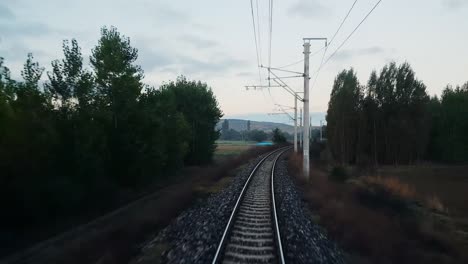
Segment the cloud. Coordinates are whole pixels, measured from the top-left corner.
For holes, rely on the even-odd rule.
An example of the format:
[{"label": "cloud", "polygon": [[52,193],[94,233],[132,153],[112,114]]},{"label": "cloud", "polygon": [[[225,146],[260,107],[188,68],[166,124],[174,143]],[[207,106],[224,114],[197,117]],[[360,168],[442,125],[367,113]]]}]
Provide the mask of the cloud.
[{"label": "cloud", "polygon": [[217,46],[218,44],[218,42],[211,40],[199,37],[195,35],[186,35],[179,37],[179,39],[184,42],[188,43],[192,45],[196,48],[201,49],[211,48]]},{"label": "cloud", "polygon": [[150,11],[158,20],[163,21],[178,22],[182,23],[189,22],[190,20],[190,16],[186,13],[173,8],[167,5],[158,4],[158,5],[154,11]]},{"label": "cloud", "polygon": [[355,56],[360,56],[375,55],[384,53],[386,51],[382,48],[377,46],[367,48],[350,50],[343,50],[338,52],[334,57],[335,60],[339,60],[342,61],[350,59]]},{"label": "cloud", "polygon": [[[139,40],[137,45],[139,52],[139,57],[137,61],[144,71],[151,72],[158,71],[180,75],[180,74],[225,73],[232,69],[239,68],[248,64],[246,61],[236,59],[223,53],[216,53],[207,58],[204,57],[200,59],[192,55],[183,53],[179,53],[177,49],[165,48],[158,46],[151,45],[150,43],[158,42],[158,40]],[[216,45],[214,42],[212,45]]]},{"label": "cloud", "polygon": [[161,68],[171,65],[175,64],[177,60],[174,55],[169,54],[169,52],[165,52],[143,48],[138,48],[138,52],[139,54],[137,62],[142,68],[142,69],[146,71],[150,71]]},{"label": "cloud", "polygon": [[15,18],[15,16],[12,11],[8,7],[3,4],[0,3],[0,19],[11,19]]},{"label": "cloud", "polygon": [[40,36],[54,32],[51,28],[44,24],[40,23],[32,23],[30,22],[26,23],[16,22],[14,23],[0,23],[0,37],[4,38],[8,37],[9,38],[21,36]]},{"label": "cloud", "polygon": [[178,74],[204,74],[213,73],[220,74],[225,73],[233,69],[242,67],[248,63],[246,61],[240,60],[225,56],[222,58],[216,58],[208,60],[202,60],[184,56],[179,56],[176,63],[168,67],[163,68],[162,71],[167,72]]},{"label": "cloud", "polygon": [[328,15],[331,13],[331,9],[321,3],[321,1],[317,0],[300,0],[294,4],[288,9],[288,14],[308,19],[312,19],[318,17],[323,17]]},{"label": "cloud", "polygon": [[236,74],[236,76],[241,77],[251,77],[255,75],[254,73],[250,72],[240,72]]},{"label": "cloud", "polygon": [[458,9],[463,7],[468,6],[468,1],[464,0],[442,0],[442,4],[447,8],[452,9]]}]

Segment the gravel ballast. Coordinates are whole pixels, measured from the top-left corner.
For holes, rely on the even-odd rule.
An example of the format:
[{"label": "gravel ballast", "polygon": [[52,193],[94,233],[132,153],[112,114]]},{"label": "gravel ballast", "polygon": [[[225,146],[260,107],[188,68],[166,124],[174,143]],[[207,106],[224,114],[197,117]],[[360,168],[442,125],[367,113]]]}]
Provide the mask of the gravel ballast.
[{"label": "gravel ballast", "polygon": [[[189,209],[185,211],[171,224],[160,232],[156,237],[142,247],[142,252],[131,263],[135,264],[158,263],[211,263],[212,259],[239,194],[252,169],[266,154],[252,160],[240,169],[229,185],[219,192],[199,201]],[[287,174],[286,152],[280,159],[277,164],[275,179],[276,198],[280,229],[286,263],[344,263],[343,255],[334,243],[328,240],[322,229],[311,221],[311,216],[300,196],[297,189]]]},{"label": "gravel ballast", "polygon": [[[241,168],[228,186],[218,193],[209,196],[208,198],[198,202],[191,208],[183,212],[174,222],[159,233],[157,237],[144,246],[142,250],[142,254],[135,259],[132,263],[207,263],[211,262],[231,213],[240,192],[251,171],[255,166],[266,154],[264,154],[252,160]],[[161,245],[164,245],[163,249],[162,258],[157,252],[161,250]]]},{"label": "gravel ballast", "polygon": [[323,229],[312,221],[312,216],[306,205],[302,200],[298,190],[288,174],[287,169],[287,160],[288,152],[278,160],[276,167],[274,183],[276,200],[276,204],[278,212],[278,219],[286,263],[345,263],[343,253],[334,242],[328,239]]}]

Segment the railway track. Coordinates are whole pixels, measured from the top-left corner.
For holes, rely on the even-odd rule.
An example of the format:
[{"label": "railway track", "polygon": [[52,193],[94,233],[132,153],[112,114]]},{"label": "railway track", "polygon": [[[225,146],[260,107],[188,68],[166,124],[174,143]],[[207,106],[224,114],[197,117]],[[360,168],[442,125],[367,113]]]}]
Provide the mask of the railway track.
[{"label": "railway track", "polygon": [[212,263],[285,263],[282,247],[277,217],[274,192],[274,175],[276,162],[283,153],[291,148],[287,147],[272,152],[268,154],[255,166],[247,180],[238,198],[225,229]]}]

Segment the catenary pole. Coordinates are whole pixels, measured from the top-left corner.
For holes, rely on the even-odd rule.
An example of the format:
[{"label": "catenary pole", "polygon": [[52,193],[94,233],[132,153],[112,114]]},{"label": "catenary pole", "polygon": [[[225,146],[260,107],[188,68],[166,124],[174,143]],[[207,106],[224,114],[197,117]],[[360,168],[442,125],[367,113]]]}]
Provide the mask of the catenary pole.
[{"label": "catenary pole", "polygon": [[297,153],[298,151],[298,139],[297,135],[298,131],[297,123],[297,100],[298,102],[297,96],[293,99],[295,100],[294,109],[294,152]]},{"label": "catenary pole", "polygon": [[325,46],[327,46],[327,38],[303,38],[304,43],[303,45],[304,49],[303,54],[304,52],[304,95],[303,99],[304,105],[304,125],[303,129],[304,133],[303,138],[304,142],[303,143],[303,173],[307,180],[309,180],[310,164],[309,152],[310,136],[310,124],[311,124],[310,120],[309,103],[310,105],[309,96],[309,92],[310,78],[309,69],[310,47],[310,41],[314,40],[325,41]]},{"label": "catenary pole", "polygon": [[323,128],[322,121],[324,120],[320,120],[320,141],[324,140],[323,139],[323,135],[322,137],[323,133],[322,135],[323,131],[322,133]]},{"label": "catenary pole", "polygon": [[303,146],[303,132],[302,134],[303,128],[303,117],[302,119],[303,114],[303,110],[304,109],[300,108],[299,127],[300,128],[299,131],[299,142],[300,140],[299,145],[301,149]]},{"label": "catenary pole", "polygon": [[307,180],[309,179],[310,166],[309,161],[309,122],[310,124],[309,115],[309,86],[310,82],[309,71],[309,66],[310,44],[308,41],[305,41],[303,45],[304,49],[303,54],[304,52],[304,95],[303,99],[304,105],[304,118],[303,135],[304,139],[303,146],[303,173]]}]

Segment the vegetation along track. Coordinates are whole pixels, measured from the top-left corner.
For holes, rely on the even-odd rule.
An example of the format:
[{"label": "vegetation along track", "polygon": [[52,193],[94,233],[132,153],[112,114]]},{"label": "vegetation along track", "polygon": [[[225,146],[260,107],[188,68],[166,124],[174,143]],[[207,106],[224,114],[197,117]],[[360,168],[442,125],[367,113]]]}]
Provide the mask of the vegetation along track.
[{"label": "vegetation along track", "polygon": [[274,191],[274,175],[276,162],[283,153],[290,149],[290,147],[286,147],[274,151],[265,156],[254,168],[250,174],[238,198],[225,229],[213,260],[213,264],[218,263],[284,263],[284,259],[276,211]]}]

